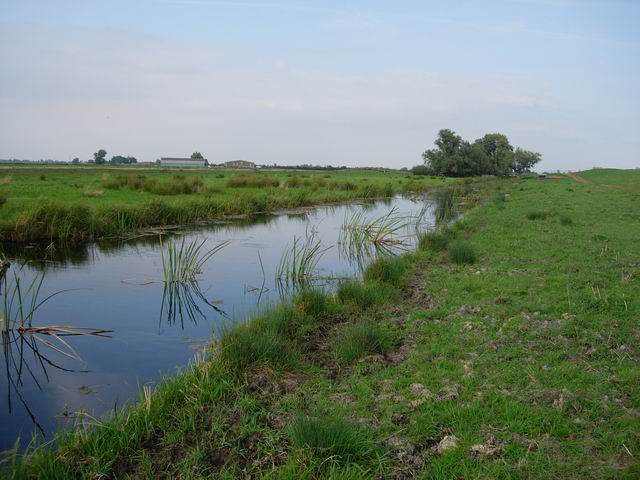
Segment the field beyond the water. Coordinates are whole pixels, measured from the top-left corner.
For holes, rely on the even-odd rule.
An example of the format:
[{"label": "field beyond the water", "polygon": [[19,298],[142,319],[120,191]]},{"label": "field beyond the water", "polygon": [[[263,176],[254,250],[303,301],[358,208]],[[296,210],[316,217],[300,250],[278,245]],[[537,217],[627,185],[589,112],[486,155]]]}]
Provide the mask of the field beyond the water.
[{"label": "field beyond the water", "polygon": [[42,448],[9,467],[14,477],[69,478],[223,478],[316,479],[423,478],[631,479],[640,477],[640,204],[640,171],[594,170],[555,179],[508,180],[486,186],[483,203],[469,210],[463,220],[444,230],[422,236],[417,253],[379,259],[366,270],[363,282],[343,282],[334,295],[304,290],[292,300],[228,332],[210,354],[154,391],[144,390],[139,404],[92,429],[62,436],[56,449]]},{"label": "field beyond the water", "polygon": [[144,228],[205,222],[231,215],[241,215],[322,204],[342,202],[357,198],[385,197],[400,193],[418,192],[451,184],[460,180],[431,177],[415,176],[406,172],[357,169],[326,171],[259,170],[253,171],[210,169],[184,170],[143,167],[11,166],[0,168],[0,241],[84,241],[103,236],[121,236]]}]

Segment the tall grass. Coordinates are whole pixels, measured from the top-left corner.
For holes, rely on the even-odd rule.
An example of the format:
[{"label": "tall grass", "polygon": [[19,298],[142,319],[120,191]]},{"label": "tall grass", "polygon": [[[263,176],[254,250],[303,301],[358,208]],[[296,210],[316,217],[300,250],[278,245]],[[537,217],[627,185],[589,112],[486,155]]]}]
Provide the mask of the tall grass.
[{"label": "tall grass", "polygon": [[451,233],[442,228],[437,230],[420,234],[418,240],[418,246],[419,250],[426,251],[424,250],[440,251],[445,249],[451,240]]},{"label": "tall grass", "polygon": [[341,463],[354,462],[372,457],[376,451],[374,444],[364,430],[342,417],[338,416],[328,416],[320,417],[299,415],[289,429],[289,434],[292,446],[296,449],[305,450],[321,462],[328,461]]},{"label": "tall grass", "polygon": [[547,218],[549,214],[547,212],[543,211],[536,210],[534,211],[528,211],[526,215],[529,220],[539,220]]},{"label": "tall grass", "polygon": [[342,330],[336,343],[335,352],[336,356],[341,363],[348,363],[367,354],[376,353],[384,353],[393,349],[393,336],[390,330],[382,325],[369,321],[355,324]]},{"label": "tall grass", "polygon": [[245,175],[241,174],[231,178],[226,182],[227,187],[234,188],[275,188],[280,186],[280,182],[277,178],[257,175]]},{"label": "tall grass", "polygon": [[380,257],[371,263],[364,272],[364,279],[368,282],[377,282],[390,285],[399,288],[404,285],[406,278],[406,274],[409,264],[408,256],[387,257]]},{"label": "tall grass", "polygon": [[187,177],[180,175],[174,175],[171,179],[162,180],[139,175],[120,175],[114,178],[108,177],[102,181],[104,188],[116,190],[122,188],[127,188],[131,190],[143,191],[159,195],[168,195],[191,194],[201,192],[204,186],[204,182],[202,178],[193,176]]},{"label": "tall grass", "polygon": [[310,317],[300,315],[289,304],[282,304],[272,309],[261,313],[248,322],[233,327],[223,335],[220,341],[220,357],[222,362],[237,371],[255,364],[265,364],[275,368],[297,365],[300,361],[300,354],[297,344],[291,339],[298,335]]},{"label": "tall grass", "polygon": [[474,247],[471,243],[463,239],[459,239],[450,243],[448,247],[449,258],[453,263],[460,264],[472,264],[476,262],[478,256]]},{"label": "tall grass", "polygon": [[339,283],[336,293],[336,298],[343,304],[351,304],[361,308],[367,308],[372,306],[392,299],[396,297],[396,293],[389,285],[374,283],[365,283],[355,280],[346,280]]},{"label": "tall grass", "polygon": [[183,237],[181,243],[173,242],[169,244],[165,253],[164,247],[161,251],[164,279],[164,283],[183,283],[194,281],[197,275],[201,272],[204,265],[210,258],[230,243],[229,241],[222,242],[210,249],[205,249],[206,238],[201,241],[194,240],[187,243]]}]

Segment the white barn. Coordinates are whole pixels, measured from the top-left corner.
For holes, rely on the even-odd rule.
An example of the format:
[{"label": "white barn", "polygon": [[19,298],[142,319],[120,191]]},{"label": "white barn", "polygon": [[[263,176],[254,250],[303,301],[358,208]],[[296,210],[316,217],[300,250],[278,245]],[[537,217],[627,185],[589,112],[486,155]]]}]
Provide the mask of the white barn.
[{"label": "white barn", "polygon": [[163,167],[186,168],[202,168],[206,167],[206,159],[202,158],[183,158],[161,157],[160,160],[160,166]]}]

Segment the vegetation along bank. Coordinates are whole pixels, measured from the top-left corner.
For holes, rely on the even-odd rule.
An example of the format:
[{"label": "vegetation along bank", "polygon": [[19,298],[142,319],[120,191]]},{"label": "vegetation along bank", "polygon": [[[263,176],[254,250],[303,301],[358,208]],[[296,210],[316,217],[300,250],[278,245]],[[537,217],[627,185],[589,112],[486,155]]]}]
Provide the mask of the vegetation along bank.
[{"label": "vegetation along bank", "polygon": [[506,180],[486,185],[486,200],[449,228],[422,235],[417,253],[377,260],[365,272],[363,282],[346,281],[330,296],[310,289],[228,332],[207,358],[202,358],[154,391],[144,390],[138,405],[86,430],[60,436],[56,448],[40,448],[26,457],[15,457],[7,467],[14,478],[268,478],[272,479],[461,478],[639,478],[639,356],[640,240],[634,228],[640,220],[640,171],[595,170],[555,179]]},{"label": "vegetation along bank", "polygon": [[122,236],[145,228],[188,224],[209,221],[231,215],[242,215],[330,203],[337,203],[359,198],[385,197],[400,193],[419,192],[452,184],[461,181],[442,177],[415,176],[405,172],[368,170],[312,171],[299,172],[286,170],[241,172],[232,170],[212,169],[181,171],[139,167],[41,167],[14,166],[0,169],[0,241],[26,242],[31,241],[54,241],[79,242],[107,236]]}]

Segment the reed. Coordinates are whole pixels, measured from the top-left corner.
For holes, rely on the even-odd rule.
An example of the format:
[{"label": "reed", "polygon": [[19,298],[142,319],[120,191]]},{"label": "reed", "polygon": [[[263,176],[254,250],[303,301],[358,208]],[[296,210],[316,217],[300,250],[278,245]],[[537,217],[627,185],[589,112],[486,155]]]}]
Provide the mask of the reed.
[{"label": "reed", "polygon": [[340,234],[339,243],[341,250],[341,254],[353,261],[363,268],[367,261],[378,254],[389,255],[406,249],[408,241],[408,228],[416,222],[412,216],[404,216],[399,214],[395,207],[387,213],[378,217],[367,218],[365,208],[357,211],[343,223]]},{"label": "reed", "polygon": [[173,242],[168,245],[167,249],[161,248],[161,254],[164,278],[164,283],[185,283],[195,281],[198,274],[201,273],[204,265],[210,258],[229,244],[229,241],[225,241],[208,250],[204,246],[207,240],[206,238],[200,241],[194,240],[187,243],[183,237],[181,242]]},{"label": "reed", "polygon": [[318,263],[322,257],[331,247],[324,248],[320,240],[314,231],[308,230],[304,238],[294,237],[293,244],[285,249],[276,270],[276,279],[280,284],[297,287],[309,285],[313,279],[316,268]]},{"label": "reed", "polygon": [[461,188],[454,187],[443,191],[437,198],[437,206],[435,214],[436,225],[447,225],[457,218],[460,214],[459,204],[463,195]]}]

